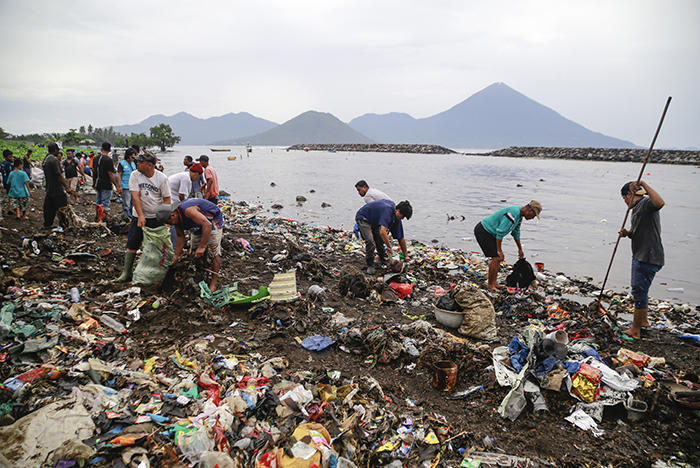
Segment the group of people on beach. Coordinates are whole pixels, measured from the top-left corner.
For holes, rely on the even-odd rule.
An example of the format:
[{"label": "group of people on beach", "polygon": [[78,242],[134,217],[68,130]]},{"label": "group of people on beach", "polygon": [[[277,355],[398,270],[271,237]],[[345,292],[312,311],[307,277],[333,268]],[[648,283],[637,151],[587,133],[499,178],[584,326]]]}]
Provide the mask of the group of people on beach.
[{"label": "group of people on beach", "polygon": [[[132,270],[136,254],[143,241],[143,229],[170,225],[175,261],[179,258],[185,246],[185,231],[192,231],[191,246],[196,246],[195,257],[202,257],[208,247],[212,253],[210,290],[217,288],[220,265],[221,243],[224,221],[218,205],[219,190],[217,173],[210,165],[208,156],[202,155],[196,161],[189,155],[184,158],[185,171],[168,177],[158,168],[159,162],[155,156],[135,146],[126,150],[122,161],[118,161],[109,143],[104,143],[99,155],[93,157],[90,166],[95,190],[98,216],[109,209],[113,188],[121,195],[123,217],[130,221],[123,274],[116,281],[125,282],[132,280]],[[643,328],[648,327],[648,291],[656,274],[665,263],[659,212],[666,202],[644,181],[625,183],[620,192],[632,215],[631,228],[619,230],[620,237],[630,237],[632,245],[631,291],[635,301],[633,325],[624,333],[638,339]],[[356,231],[364,239],[367,274],[375,274],[375,252],[382,266],[389,266],[394,255],[390,236],[397,241],[405,260],[410,259],[401,221],[412,218],[413,208],[408,200],[395,204],[387,194],[369,186],[365,180],[360,180],[354,186],[365,203],[355,214]],[[523,220],[539,219],[543,208],[540,202],[533,200],[526,204],[504,207],[483,219],[474,227],[474,235],[485,257],[489,258],[487,289],[498,291],[504,288],[497,281],[500,265],[505,259],[502,246],[503,239],[510,234],[517,245],[519,258],[525,257],[520,240],[520,228]],[[67,193],[76,202],[78,177],[85,180],[87,166],[79,162],[73,150],[66,150],[66,159],[61,162],[59,144],[52,143],[48,145],[49,153],[42,163],[45,176],[44,227],[51,229],[56,215],[68,205]],[[4,187],[10,200],[11,214],[25,218],[30,194],[31,163],[24,167],[25,161],[29,161],[31,151],[23,158],[14,158],[11,151],[5,149],[1,167]]]},{"label": "group of people on beach", "polygon": [[[191,157],[186,158],[184,172],[168,177],[157,167],[159,162],[155,155],[135,147],[127,148],[122,161],[115,162],[110,153],[111,145],[104,142],[100,153],[93,162],[93,187],[96,192],[96,205],[97,217],[105,217],[110,207],[113,191],[122,197],[122,217],[129,221],[124,270],[117,282],[131,282],[136,254],[144,240],[144,228],[154,229],[169,224],[171,230],[175,262],[181,255],[185,246],[185,231],[191,232],[191,245],[196,259],[203,257],[208,248],[211,252],[211,266],[212,276],[209,287],[212,291],[217,289],[220,265],[221,239],[224,223],[222,214],[218,206],[219,187],[216,171],[209,164],[209,157],[203,154],[195,163]],[[44,202],[44,227],[51,230],[57,214],[61,225],[65,224],[65,210],[70,209],[67,195],[76,196],[76,187],[68,181],[66,168],[58,160],[60,150],[57,143],[49,143],[48,154],[42,163],[46,190]]]},{"label": "group of people on beach", "polygon": [[[650,326],[648,322],[648,291],[656,274],[664,264],[664,252],[661,240],[661,229],[659,211],[665,203],[658,193],[645,182],[627,182],[621,189],[623,200],[632,211],[631,228],[619,230],[619,236],[631,238],[633,255],[631,278],[631,288],[635,303],[633,325],[623,333],[635,338],[640,338],[642,329]],[[382,265],[388,267],[393,256],[389,234],[398,241],[405,259],[409,259],[401,220],[412,218],[413,209],[408,200],[395,204],[386,193],[370,187],[364,179],[354,184],[357,191],[366,203],[355,213],[356,229],[365,241],[365,256],[368,274],[375,274],[375,250]],[[526,204],[504,207],[483,219],[474,227],[474,235],[485,257],[490,258],[488,271],[487,288],[496,291],[503,289],[497,280],[500,265],[505,259],[502,247],[503,239],[510,234],[517,245],[519,259],[525,256],[520,240],[520,228],[523,220],[539,219],[543,208],[540,202],[533,200]]]}]

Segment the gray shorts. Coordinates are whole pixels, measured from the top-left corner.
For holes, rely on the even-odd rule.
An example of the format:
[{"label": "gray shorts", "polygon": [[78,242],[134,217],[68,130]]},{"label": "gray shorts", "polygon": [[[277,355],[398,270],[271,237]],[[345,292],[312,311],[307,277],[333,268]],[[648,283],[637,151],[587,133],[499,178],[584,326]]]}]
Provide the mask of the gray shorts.
[{"label": "gray shorts", "polygon": [[[223,232],[220,228],[216,230],[212,230],[207,246],[215,255],[220,256],[221,254],[221,241]],[[195,251],[199,246],[202,236],[201,231],[196,233],[192,233],[191,241],[190,246],[191,251]]]}]

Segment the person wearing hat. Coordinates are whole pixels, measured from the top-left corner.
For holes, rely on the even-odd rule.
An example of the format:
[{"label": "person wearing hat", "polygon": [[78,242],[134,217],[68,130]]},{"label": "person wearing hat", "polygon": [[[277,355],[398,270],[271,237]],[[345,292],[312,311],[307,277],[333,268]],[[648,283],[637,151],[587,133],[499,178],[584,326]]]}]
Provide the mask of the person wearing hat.
[{"label": "person wearing hat", "polygon": [[59,153],[59,147],[57,143],[53,142],[48,144],[48,153],[42,162],[42,166],[45,176],[45,185],[46,189],[43,207],[44,224],[44,228],[49,229],[53,228],[53,222],[57,213],[59,213],[59,223],[62,227],[66,227],[65,223],[59,210],[68,205],[68,200],[66,192],[73,193],[70,189],[62,171],[60,162],[57,157]]},{"label": "person wearing hat", "polygon": [[491,258],[488,273],[487,287],[492,290],[497,290],[503,287],[496,282],[501,260],[504,261],[505,256],[502,250],[502,241],[505,236],[511,234],[518,248],[519,258],[524,258],[524,254],[520,240],[520,227],[523,219],[532,220],[536,215],[539,220],[542,206],[538,201],[532,200],[529,204],[522,206],[515,205],[503,208],[485,218],[475,226],[474,231],[475,236],[485,256]]},{"label": "person wearing hat", "polygon": [[[374,255],[376,250],[382,264],[388,264],[387,253],[390,260],[393,255],[389,233],[397,240],[406,260],[408,260],[408,253],[401,220],[411,218],[414,210],[408,201],[403,201],[396,205],[390,199],[382,199],[365,204],[357,211],[355,220],[366,245],[366,256],[367,272],[371,275],[375,273],[374,263],[375,259]],[[388,251],[383,250],[385,244]]]},{"label": "person wearing hat", "polygon": [[204,175],[206,182],[206,191],[204,191],[204,198],[215,204],[218,204],[219,189],[218,178],[215,170],[209,165],[209,157],[205,155],[201,155],[198,159],[202,166],[205,170]]},{"label": "person wearing hat", "polygon": [[170,207],[169,217],[167,222],[173,226],[177,233],[173,263],[178,259],[184,249],[185,241],[185,231],[189,230],[192,234],[191,241],[191,247],[197,246],[195,253],[195,258],[201,258],[208,247],[213,255],[211,266],[212,275],[209,287],[211,291],[217,290],[220,266],[221,244],[224,223],[222,213],[216,204],[200,198],[194,198],[179,202],[175,201]]},{"label": "person wearing hat", "polygon": [[133,206],[131,223],[129,229],[125,259],[124,271],[116,281],[121,282],[131,281],[133,273],[132,269],[136,254],[143,241],[143,227],[155,228],[163,225],[167,219],[167,213],[164,218],[157,215],[161,206],[171,204],[170,185],[167,177],[162,172],[155,170],[156,157],[151,154],[143,154],[136,158],[137,171],[133,172],[129,179],[129,189],[131,193]]},{"label": "person wearing hat", "polygon": [[172,175],[169,178],[171,189],[171,194],[178,197],[180,202],[188,198],[191,192],[192,184],[193,182],[201,177],[204,171],[202,165],[198,163],[193,163],[186,171]]},{"label": "person wearing hat", "polygon": [[631,241],[632,254],[631,285],[632,293],[635,303],[632,327],[623,333],[637,339],[641,338],[641,330],[650,326],[648,322],[648,291],[657,272],[663,267],[665,259],[661,236],[661,227],[659,210],[664,206],[665,202],[660,195],[645,182],[627,182],[620,191],[624,201],[632,211],[631,226],[630,230],[622,228],[619,232],[620,237],[629,237]]}]

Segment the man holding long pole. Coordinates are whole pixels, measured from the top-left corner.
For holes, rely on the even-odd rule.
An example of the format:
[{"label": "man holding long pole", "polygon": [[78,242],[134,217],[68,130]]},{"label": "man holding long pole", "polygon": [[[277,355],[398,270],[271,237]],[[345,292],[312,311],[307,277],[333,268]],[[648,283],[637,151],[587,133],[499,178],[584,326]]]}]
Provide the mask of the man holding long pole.
[{"label": "man holding long pole", "polygon": [[666,204],[660,195],[645,182],[627,182],[621,189],[621,194],[626,204],[632,208],[631,230],[622,228],[619,232],[620,237],[631,237],[633,258],[631,272],[631,286],[635,304],[633,323],[631,328],[623,332],[636,339],[641,338],[641,329],[650,326],[648,322],[648,292],[651,284],[656,274],[664,264],[664,251],[661,239],[661,228],[659,210]]}]

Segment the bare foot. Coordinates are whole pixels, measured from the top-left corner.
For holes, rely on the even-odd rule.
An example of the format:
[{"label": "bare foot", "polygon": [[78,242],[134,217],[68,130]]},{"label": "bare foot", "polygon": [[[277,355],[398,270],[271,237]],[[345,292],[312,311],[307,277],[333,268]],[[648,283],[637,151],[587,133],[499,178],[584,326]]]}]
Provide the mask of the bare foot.
[{"label": "bare foot", "polygon": [[636,333],[631,329],[629,329],[622,332],[623,333],[631,337],[636,339],[640,339],[641,338],[641,334],[640,332],[636,332]]},{"label": "bare foot", "polygon": [[494,284],[496,285],[487,285],[488,289],[495,291],[499,291],[504,289],[504,287],[503,286],[499,284]]},{"label": "bare foot", "polygon": [[642,328],[649,328],[652,326],[647,322],[646,322],[641,325]]},{"label": "bare foot", "polygon": [[28,219],[30,218],[26,215],[25,215],[21,218],[24,219]]}]

